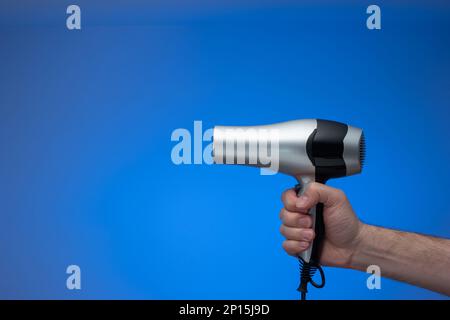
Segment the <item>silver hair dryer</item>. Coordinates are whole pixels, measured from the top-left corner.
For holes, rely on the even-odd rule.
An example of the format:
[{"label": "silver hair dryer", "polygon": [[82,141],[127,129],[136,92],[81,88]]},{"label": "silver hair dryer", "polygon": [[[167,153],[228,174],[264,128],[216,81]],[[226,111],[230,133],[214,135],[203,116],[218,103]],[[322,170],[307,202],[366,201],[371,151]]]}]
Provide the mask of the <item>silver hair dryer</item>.
[{"label": "silver hair dryer", "polygon": [[[361,129],[334,121],[314,119],[306,119],[261,126],[215,126],[213,134],[213,154],[214,162],[220,164],[238,164],[266,168],[293,176],[298,182],[296,187],[297,195],[301,195],[307,183],[313,181],[324,183],[329,179],[347,176],[360,173],[362,169],[365,155],[365,139]],[[299,256],[301,271],[300,284],[298,289],[301,293],[302,300],[306,298],[307,286],[309,282],[314,286],[320,288],[324,286],[325,282],[324,274],[320,264],[321,244],[325,234],[325,228],[323,215],[324,205],[320,202],[316,207],[311,209],[309,213],[311,215],[316,236],[310,247]],[[311,279],[318,269],[322,278],[321,284],[316,283]]]}]

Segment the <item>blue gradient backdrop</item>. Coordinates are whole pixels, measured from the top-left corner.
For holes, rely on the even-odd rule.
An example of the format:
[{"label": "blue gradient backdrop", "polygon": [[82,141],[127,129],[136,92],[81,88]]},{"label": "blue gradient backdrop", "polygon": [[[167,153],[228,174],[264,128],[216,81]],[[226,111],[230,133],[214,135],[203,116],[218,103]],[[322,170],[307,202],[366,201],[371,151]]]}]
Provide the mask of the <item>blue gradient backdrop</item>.
[{"label": "blue gradient backdrop", "polygon": [[[282,251],[278,216],[281,192],[295,183],[286,176],[260,176],[256,169],[205,165],[175,166],[171,161],[171,132],[177,128],[193,129],[193,120],[203,120],[204,130],[215,125],[254,125],[307,117],[339,120],[365,129],[368,143],[368,161],[362,175],[329,182],[345,190],[361,220],[378,225],[446,237],[450,236],[449,188],[450,28],[450,7],[440,2],[378,2],[382,9],[382,31],[368,31],[365,26],[367,2],[343,2],[340,6],[331,2],[257,1],[179,1],[157,2],[131,1],[76,1],[82,11],[82,31],[68,31],[65,26],[67,1],[6,1],[0,3],[0,298],[28,298],[261,299],[297,299],[297,262]],[[311,299],[415,299],[444,298],[437,294],[384,278],[381,291],[366,289],[366,273],[327,268],[327,287],[309,292]],[[78,264],[82,271],[82,291],[68,291],[65,286],[67,265]]]}]

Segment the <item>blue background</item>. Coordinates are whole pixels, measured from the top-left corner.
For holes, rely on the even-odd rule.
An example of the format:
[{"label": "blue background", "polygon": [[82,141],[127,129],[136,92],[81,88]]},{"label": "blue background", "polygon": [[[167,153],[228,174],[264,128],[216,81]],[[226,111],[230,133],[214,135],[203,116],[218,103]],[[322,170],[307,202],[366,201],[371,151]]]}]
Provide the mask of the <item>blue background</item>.
[{"label": "blue background", "polygon": [[[345,191],[362,221],[392,228],[450,237],[450,216],[448,208],[450,148],[449,144],[450,70],[450,7],[439,1],[377,2],[382,10],[382,31],[369,31],[365,26],[367,1],[348,1],[338,5],[331,2],[257,1],[76,1],[82,12],[82,31],[68,31],[65,24],[68,1],[4,1],[0,6],[0,298],[297,299],[298,262],[282,250],[278,216],[281,192],[295,183],[291,178],[281,175],[260,177],[259,170],[241,167],[197,165],[175,166],[171,160],[171,132],[179,127],[193,130],[193,120],[202,120],[204,130],[215,125],[251,125],[305,118],[324,118],[345,122],[365,129],[368,146],[367,165],[361,175],[329,182]],[[384,278],[381,291],[366,289],[367,273],[326,267],[328,283],[324,290],[310,290],[311,299],[432,299],[444,296]],[[67,291],[65,268],[72,263],[82,267],[82,291]]]}]

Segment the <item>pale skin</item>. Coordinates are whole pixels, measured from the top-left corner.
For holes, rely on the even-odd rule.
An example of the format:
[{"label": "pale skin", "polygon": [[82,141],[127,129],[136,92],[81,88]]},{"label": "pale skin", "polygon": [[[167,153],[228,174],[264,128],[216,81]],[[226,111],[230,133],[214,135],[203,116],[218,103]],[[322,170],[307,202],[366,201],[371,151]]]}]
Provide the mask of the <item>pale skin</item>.
[{"label": "pale skin", "polygon": [[283,243],[283,247],[287,253],[293,256],[297,256],[308,248],[314,238],[314,231],[311,227],[312,221],[307,212],[320,201],[324,205],[325,237],[320,261],[322,265],[360,270],[365,272],[369,265],[376,265],[380,267],[382,276],[405,282],[450,296],[450,240],[406,232],[387,229],[366,224],[360,221],[354,212],[345,194],[340,190],[318,183],[310,183],[306,187],[302,196],[298,197],[293,189],[286,190],[282,196],[284,207],[280,212],[281,226],[280,231],[286,239]]}]

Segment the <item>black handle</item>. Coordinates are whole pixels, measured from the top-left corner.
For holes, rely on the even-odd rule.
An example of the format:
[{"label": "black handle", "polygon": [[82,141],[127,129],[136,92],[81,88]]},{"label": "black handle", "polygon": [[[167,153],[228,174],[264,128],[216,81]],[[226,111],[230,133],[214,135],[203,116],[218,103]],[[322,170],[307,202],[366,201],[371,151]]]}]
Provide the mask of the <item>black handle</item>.
[{"label": "black handle", "polygon": [[[307,253],[304,260],[302,256],[298,257],[300,265],[300,283],[297,290],[301,292],[301,299],[305,301],[306,297],[308,283],[310,283],[317,288],[322,288],[325,284],[325,277],[324,272],[320,264],[320,258],[323,244],[323,240],[325,236],[324,211],[324,203],[317,203],[314,209],[310,211],[313,216],[314,222],[315,237],[311,246],[310,257]],[[316,283],[312,278],[317,270],[320,272],[321,280],[320,284]],[[299,197],[302,193],[302,185],[298,184],[295,189]]]},{"label": "black handle", "polygon": [[314,265],[319,265],[320,261],[321,252],[322,252],[323,243],[322,243],[325,236],[325,228],[323,212],[324,210],[324,203],[318,203],[315,209],[316,213],[315,224],[315,237],[312,244],[311,260]]}]

